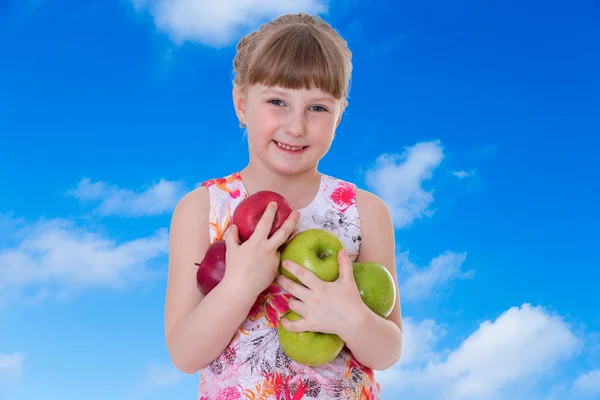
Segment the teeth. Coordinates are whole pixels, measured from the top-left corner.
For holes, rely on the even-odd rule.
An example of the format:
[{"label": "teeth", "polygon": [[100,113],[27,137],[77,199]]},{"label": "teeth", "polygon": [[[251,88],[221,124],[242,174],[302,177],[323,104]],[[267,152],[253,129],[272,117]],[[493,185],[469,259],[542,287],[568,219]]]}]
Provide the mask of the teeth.
[{"label": "teeth", "polygon": [[284,149],[293,151],[300,150],[305,146],[297,146],[299,147],[289,146],[276,141],[276,144],[280,147]]}]

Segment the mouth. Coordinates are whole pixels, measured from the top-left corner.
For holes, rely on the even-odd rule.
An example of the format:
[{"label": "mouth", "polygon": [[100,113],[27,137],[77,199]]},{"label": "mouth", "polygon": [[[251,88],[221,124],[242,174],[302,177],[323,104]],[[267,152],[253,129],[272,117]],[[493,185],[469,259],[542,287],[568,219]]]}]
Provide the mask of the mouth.
[{"label": "mouth", "polygon": [[309,146],[294,146],[273,140],[274,144],[279,148],[288,152],[298,153],[306,149]]}]

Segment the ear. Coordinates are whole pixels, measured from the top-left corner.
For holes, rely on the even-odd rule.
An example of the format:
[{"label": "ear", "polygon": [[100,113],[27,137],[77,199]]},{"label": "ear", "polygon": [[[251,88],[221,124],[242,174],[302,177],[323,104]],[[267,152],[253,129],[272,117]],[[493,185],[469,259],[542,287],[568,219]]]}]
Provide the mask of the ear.
[{"label": "ear", "polygon": [[239,121],[244,121],[245,119],[246,90],[238,86],[234,86],[232,93],[233,100],[235,111]]}]

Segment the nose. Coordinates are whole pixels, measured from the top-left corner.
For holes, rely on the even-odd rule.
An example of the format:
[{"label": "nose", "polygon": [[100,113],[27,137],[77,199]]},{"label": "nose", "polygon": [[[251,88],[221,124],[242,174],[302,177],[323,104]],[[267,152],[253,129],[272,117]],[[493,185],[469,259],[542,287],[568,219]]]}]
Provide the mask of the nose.
[{"label": "nose", "polygon": [[301,113],[289,113],[285,129],[286,133],[291,136],[298,137],[304,136],[306,132],[306,129],[304,115]]}]

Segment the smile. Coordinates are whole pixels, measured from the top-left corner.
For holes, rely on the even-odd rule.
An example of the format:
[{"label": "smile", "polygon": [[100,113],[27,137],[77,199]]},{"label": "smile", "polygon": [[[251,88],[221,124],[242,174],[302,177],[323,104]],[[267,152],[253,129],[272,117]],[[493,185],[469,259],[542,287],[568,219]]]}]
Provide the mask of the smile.
[{"label": "smile", "polygon": [[291,151],[299,151],[304,149],[309,146],[292,146],[282,143],[275,141],[273,142],[279,147],[286,150]]}]

